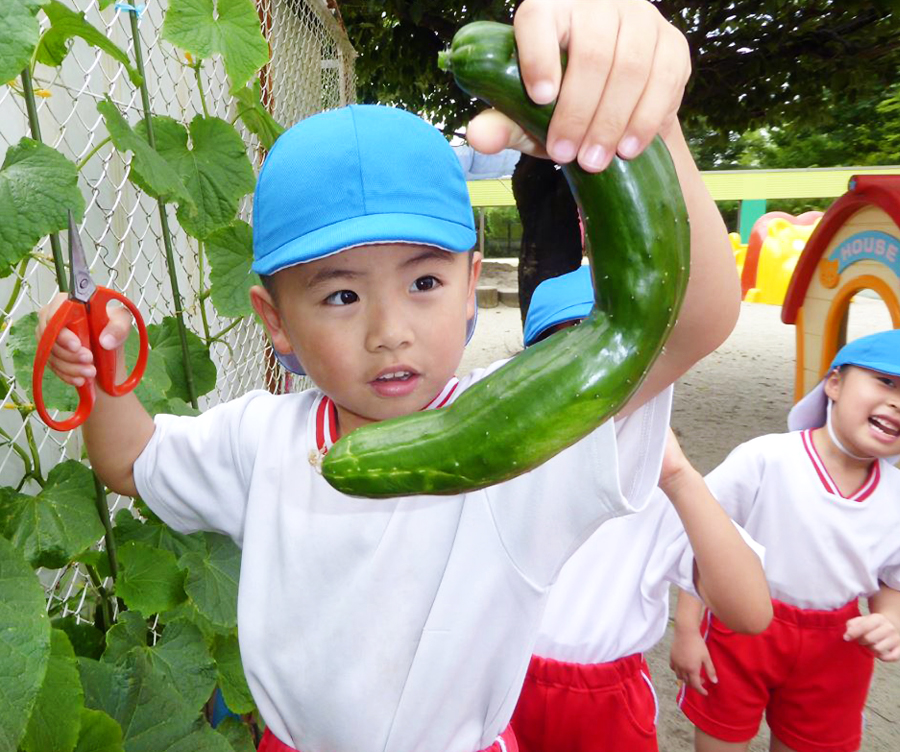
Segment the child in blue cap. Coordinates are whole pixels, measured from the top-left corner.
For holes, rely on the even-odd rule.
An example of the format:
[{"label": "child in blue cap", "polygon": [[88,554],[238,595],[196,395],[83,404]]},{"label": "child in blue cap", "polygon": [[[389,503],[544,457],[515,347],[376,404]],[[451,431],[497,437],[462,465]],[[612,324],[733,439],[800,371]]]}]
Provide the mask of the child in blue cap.
[{"label": "child in blue cap", "polygon": [[[900,329],[859,338],[840,349],[823,381],[791,410],[788,420],[790,433],[759,437],[737,447],[707,478],[708,485],[729,514],[766,548],[766,571],[773,599],[775,619],[763,635],[748,636],[733,634],[713,615],[701,623],[701,607],[682,592],[677,612],[671,663],[686,682],[678,698],[682,709],[696,727],[696,749],[701,752],[746,750],[765,712],[772,735],[773,751],[848,752],[859,749],[863,728],[863,711],[875,660],[897,661],[900,654],[900,471],[892,465],[900,455]],[[868,597],[870,613],[860,616],[858,598]]]},{"label": "child in blue cap", "polygon": [[[734,525],[691,468],[696,488],[691,494],[673,493],[670,501],[659,488],[651,492],[647,503],[638,513],[610,521],[599,528],[564,565],[550,592],[537,637],[533,655],[512,722],[521,752],[657,752],[656,725],[658,706],[644,653],[661,640],[668,622],[669,585],[674,584],[702,597],[728,626],[744,632],[761,632],[771,619],[771,606],[758,546]],[[590,313],[595,300],[589,267],[583,266],[576,271],[543,281],[535,290],[525,319],[524,340],[527,348],[562,328],[575,325]],[[669,449],[685,468],[690,468],[672,436]],[[655,477],[647,475],[637,480],[652,487]],[[671,398],[671,387],[664,394]]]},{"label": "child in blue cap", "polygon": [[[387,107],[353,106],[309,117],[281,136],[261,169],[254,201],[254,268],[266,281],[251,292],[253,305],[279,354],[294,356],[318,387],[299,394],[273,395],[257,390],[196,417],[148,416],[134,395],[114,398],[101,394],[83,430],[92,465],[114,491],[139,496],[168,524],[180,531],[213,530],[231,536],[243,549],[238,605],[240,647],[247,680],[268,729],[263,749],[314,752],[469,752],[516,749],[509,725],[548,588],[568,555],[602,522],[643,505],[631,475],[657,478],[669,405],[655,396],[728,334],[738,312],[738,287],[727,234],[686,147],[675,117],[691,61],[683,38],[646,0],[524,0],[514,21],[526,85],[534,101],[558,100],[547,147],[555,159],[600,171],[616,152],[631,158],[660,131],[670,146],[694,227],[692,277],[682,314],[665,351],[615,429],[611,422],[535,470],[501,485],[460,496],[369,500],[347,497],[332,489],[316,471],[316,459],[339,437],[363,425],[422,409],[439,407],[487,372],[456,380],[480,269],[471,207],[459,163],[439,131],[411,114]],[[493,111],[470,123],[469,141],[481,151],[513,146],[536,150],[522,132]],[[89,355],[70,331],[62,333],[51,367],[71,385],[95,376]],[[124,343],[130,322],[118,312],[101,339],[110,350]],[[568,68],[560,84],[560,46],[568,51]],[[641,458],[620,469],[617,456]],[[40,314],[45,323],[58,301]]]}]

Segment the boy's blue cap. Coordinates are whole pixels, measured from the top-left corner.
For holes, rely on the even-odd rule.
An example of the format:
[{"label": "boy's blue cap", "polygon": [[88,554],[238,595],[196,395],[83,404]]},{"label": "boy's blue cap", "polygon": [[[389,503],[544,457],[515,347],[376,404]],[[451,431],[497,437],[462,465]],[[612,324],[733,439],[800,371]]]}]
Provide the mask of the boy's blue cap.
[{"label": "boy's blue cap", "polygon": [[410,112],[377,105],[353,105],[307,117],[280,136],[266,159],[255,187],[253,215],[254,272],[265,275],[355,246],[374,243],[404,242],[428,245],[456,252],[468,251],[476,242],[473,214],[461,166],[449,144],[438,130]]},{"label": "boy's blue cap", "polygon": [[524,328],[524,343],[526,347],[531,345],[549,328],[558,324],[587,317],[594,306],[594,293],[589,266],[582,266],[576,271],[545,280],[538,285],[533,294],[526,317]]},{"label": "boy's blue cap", "polygon": [[[865,336],[848,343],[838,351],[829,368],[829,374],[834,370],[846,365],[851,365],[895,376],[900,376],[900,328]],[[788,426],[791,431],[819,427],[825,424],[826,416],[827,397],[824,391],[825,377],[815,388],[794,405],[788,416]]]}]

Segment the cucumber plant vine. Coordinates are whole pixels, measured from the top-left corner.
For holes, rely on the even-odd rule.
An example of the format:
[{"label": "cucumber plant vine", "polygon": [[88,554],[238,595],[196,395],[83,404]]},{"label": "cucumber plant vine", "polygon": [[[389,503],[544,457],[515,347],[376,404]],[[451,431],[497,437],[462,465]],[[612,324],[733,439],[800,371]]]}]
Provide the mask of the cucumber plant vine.
[{"label": "cucumber plant vine", "polygon": [[[270,59],[254,0],[169,0],[160,43],[174,46],[195,77],[201,109],[188,124],[152,112],[140,30],[140,7],[118,4],[130,36],[131,55],[61,0],[5,0],[0,17],[0,79],[23,99],[30,133],[8,148],[0,168],[0,278],[15,274],[10,296],[0,314],[0,330],[8,329],[4,373],[15,374],[14,381],[0,374],[0,388],[24,425],[20,433],[0,429],[0,440],[23,466],[16,483],[0,487],[0,675],[7,677],[0,706],[0,752],[247,751],[254,748],[249,725],[232,718],[212,729],[205,711],[217,686],[230,710],[252,717],[254,706],[243,676],[236,635],[236,600],[240,552],[230,540],[214,534],[181,535],[169,529],[139,501],[110,518],[106,489],[84,462],[72,459],[44,468],[35,435],[29,391],[36,313],[12,318],[31,264],[51,266],[62,291],[67,279],[59,232],[66,227],[68,210],[81,220],[87,204],[79,186],[79,173],[108,143],[130,159],[129,180],[156,202],[174,313],[150,327],[151,355],[138,395],[150,412],[195,413],[199,398],[215,388],[217,373],[209,348],[250,313],[246,292],[251,282],[251,228],[237,217],[239,203],[253,188],[255,176],[237,120],[268,149],[283,129],[261,105],[259,71]],[[110,97],[96,104],[109,135],[77,163],[42,140],[37,98],[53,93],[36,85],[35,66],[64,67],[75,37],[122,65],[130,83],[140,90],[141,118],[132,123]],[[170,223],[174,218],[196,244],[202,278],[208,263],[209,289],[203,281],[193,304],[200,307],[202,332],[188,330]],[[209,114],[203,88],[202,61],[221,57],[238,110],[232,123]],[[44,388],[47,407],[71,411],[75,392],[49,376]],[[85,574],[69,599],[47,606],[46,587],[79,576]],[[219,333],[210,331],[207,305],[230,321]],[[49,234],[52,259],[41,257],[34,249]],[[101,11],[113,0],[100,0]]]}]

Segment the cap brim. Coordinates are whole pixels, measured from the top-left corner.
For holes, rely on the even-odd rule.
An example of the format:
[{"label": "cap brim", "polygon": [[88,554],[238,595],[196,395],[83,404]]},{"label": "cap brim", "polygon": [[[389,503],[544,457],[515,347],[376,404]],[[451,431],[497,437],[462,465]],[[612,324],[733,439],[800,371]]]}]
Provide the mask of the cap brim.
[{"label": "cap brim", "polygon": [[824,378],[818,385],[793,406],[788,415],[788,430],[796,431],[822,427],[826,421],[827,396],[824,391]]},{"label": "cap brim", "polygon": [[464,252],[470,250],[475,244],[477,237],[473,228],[465,225],[434,217],[414,214],[393,213],[359,216],[325,226],[290,241],[253,263],[252,270],[259,275],[268,275],[288,267],[316,260],[357,246],[384,243],[405,243],[427,245],[453,252]]}]

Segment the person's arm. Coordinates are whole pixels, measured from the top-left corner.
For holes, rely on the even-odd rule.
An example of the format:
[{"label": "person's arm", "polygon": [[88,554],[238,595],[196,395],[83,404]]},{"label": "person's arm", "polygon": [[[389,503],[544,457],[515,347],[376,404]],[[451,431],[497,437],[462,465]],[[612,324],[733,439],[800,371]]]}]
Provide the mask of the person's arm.
[{"label": "person's arm", "polygon": [[[549,155],[562,165],[576,159],[588,172],[605,169],[614,154],[633,159],[658,133],[664,138],[674,161],[691,223],[691,269],[687,295],[666,347],[622,413],[630,413],[683,375],[692,365],[717,348],[733,330],[740,308],[739,281],[725,224],[703,182],[677,121],[677,111],[691,70],[690,53],[685,37],[646,0],[524,0],[517,11],[514,24],[523,79],[530,97],[538,103],[557,102],[548,134]],[[511,147],[536,156],[548,156],[548,152],[518,126],[494,109],[474,117],[467,127],[467,140],[476,149],[490,154]],[[568,60],[564,78],[561,74],[559,49],[567,50]]]},{"label": "person's arm", "polygon": [[[137,495],[133,477],[133,465],[149,441],[155,429],[153,420],[133,393],[114,398],[95,386],[95,402],[91,414],[82,426],[85,445],[93,468],[106,485],[116,493],[132,496]],[[96,375],[92,352],[81,344],[77,335],[68,329],[63,329],[52,351],[48,366],[62,381],[73,386],[79,386]],[[131,317],[125,308],[110,309],[110,322],[101,336],[101,344],[110,350],[117,350],[120,370],[119,381],[125,378],[122,350],[131,327]],[[53,314],[67,296],[60,294],[39,312],[38,340]]]},{"label": "person's arm", "polygon": [[670,428],[659,485],[679,515],[694,554],[695,584],[698,593],[710,609],[728,628],[745,633],[759,633],[767,627],[772,617],[772,604],[763,566],[757,554],[746,544],[731,519],[712,495],[702,477],[685,457]]},{"label": "person's arm", "polygon": [[900,661],[900,592],[882,583],[879,591],[869,599],[870,613],[848,620],[844,640],[855,640],[872,651],[878,659],[887,662]]},{"label": "person's arm", "polygon": [[670,653],[670,666],[679,681],[683,682],[705,696],[709,693],[703,685],[703,671],[714,685],[718,681],[714,665],[700,630],[703,611],[703,603],[686,591],[679,590],[674,621],[674,630]]}]

